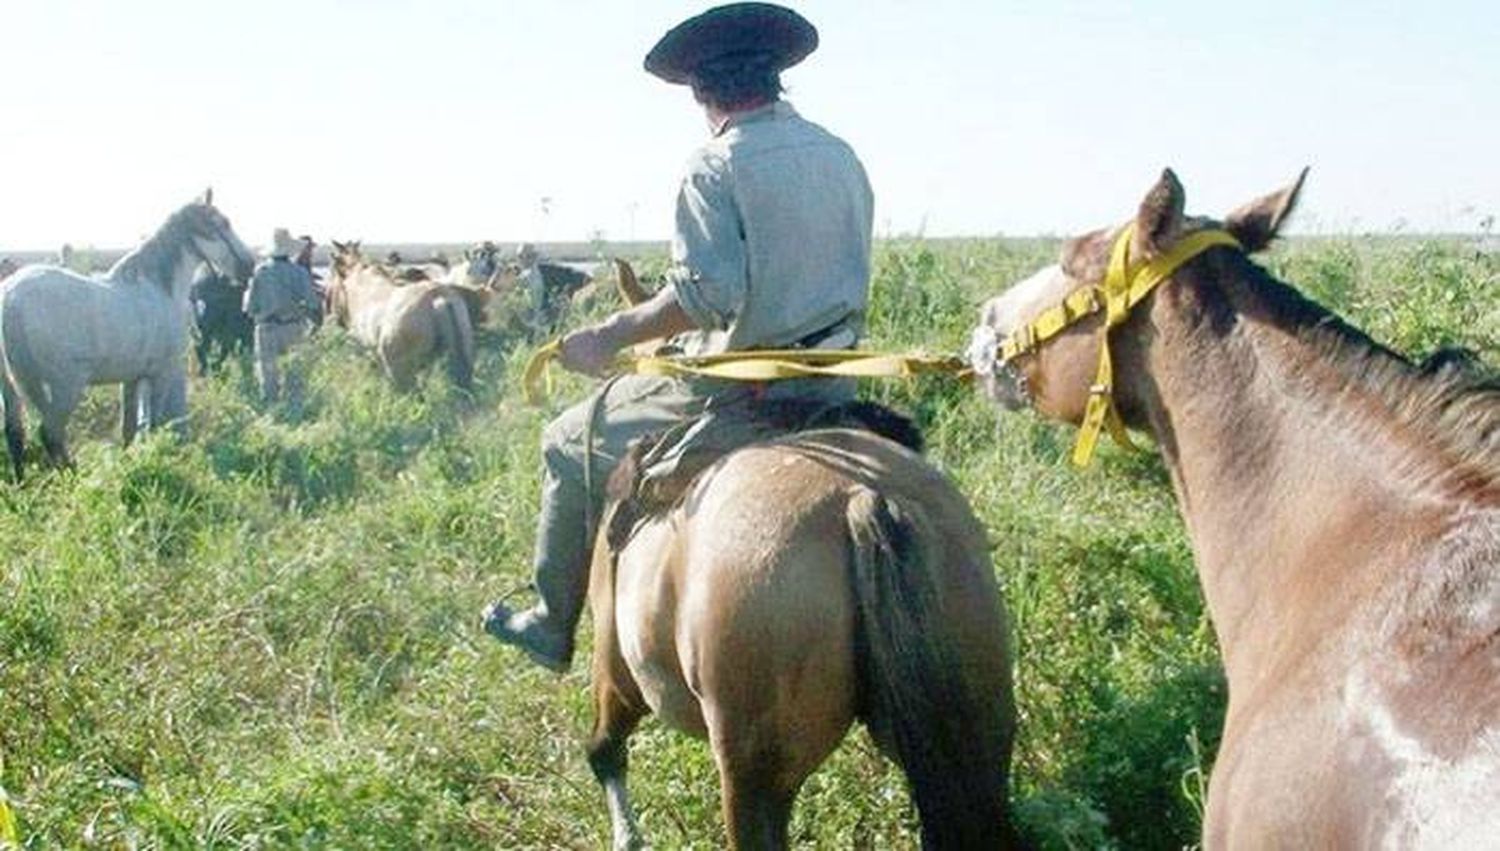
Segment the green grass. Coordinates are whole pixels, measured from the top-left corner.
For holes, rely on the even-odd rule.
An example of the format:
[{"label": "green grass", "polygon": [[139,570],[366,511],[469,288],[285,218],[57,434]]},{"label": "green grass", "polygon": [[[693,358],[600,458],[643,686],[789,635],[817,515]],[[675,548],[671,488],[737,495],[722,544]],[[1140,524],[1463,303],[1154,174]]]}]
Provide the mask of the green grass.
[{"label": "green grass", "polygon": [[[0,487],[0,779],[26,847],[597,848],[607,840],[608,818],[579,749],[590,718],[586,673],[551,679],[479,633],[476,615],[487,600],[525,588],[538,490],[536,440],[548,413],[524,407],[516,387],[525,353],[484,338],[473,402],[432,380],[409,398],[390,393],[366,356],[338,334],[323,333],[304,355],[310,378],[307,410],[289,419],[258,412],[244,368],[194,384],[190,441],[153,436],[124,453],[108,441],[115,396],[95,393],[73,424],[78,470]],[[868,394],[917,413],[928,429],[932,459],[955,477],[987,523],[1016,632],[1021,731],[1014,773],[1019,817],[1041,848],[1177,848],[1196,843],[1203,788],[1223,715],[1224,684],[1184,535],[1157,459],[1107,448],[1087,473],[1067,466],[1071,432],[1022,415],[1001,417],[952,381],[871,385]],[[1493,358],[1500,344],[1500,261],[1453,241],[1326,239],[1293,242],[1268,258],[1273,267],[1401,351],[1468,344]],[[1052,258],[1055,242],[889,242],[878,248],[872,346],[959,349],[981,299]],[[802,847],[913,848],[914,817],[899,775],[859,733],[809,782],[798,803],[794,838]],[[714,766],[705,746],[649,723],[633,741],[632,785],[646,831],[658,848],[722,846]],[[583,392],[584,381],[566,378],[556,405]]]}]

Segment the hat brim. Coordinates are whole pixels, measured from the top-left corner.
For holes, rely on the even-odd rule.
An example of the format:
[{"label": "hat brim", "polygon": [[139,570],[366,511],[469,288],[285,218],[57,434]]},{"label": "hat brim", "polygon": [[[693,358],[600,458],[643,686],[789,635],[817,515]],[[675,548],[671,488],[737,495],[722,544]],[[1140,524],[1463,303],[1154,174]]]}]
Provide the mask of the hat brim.
[{"label": "hat brim", "polygon": [[819,40],[816,28],[796,11],[768,3],[736,3],[711,9],[678,25],[666,33],[644,58],[644,70],[671,84],[691,84],[696,73],[705,63],[735,55],[769,56],[775,69],[780,71],[798,64],[817,48]]}]

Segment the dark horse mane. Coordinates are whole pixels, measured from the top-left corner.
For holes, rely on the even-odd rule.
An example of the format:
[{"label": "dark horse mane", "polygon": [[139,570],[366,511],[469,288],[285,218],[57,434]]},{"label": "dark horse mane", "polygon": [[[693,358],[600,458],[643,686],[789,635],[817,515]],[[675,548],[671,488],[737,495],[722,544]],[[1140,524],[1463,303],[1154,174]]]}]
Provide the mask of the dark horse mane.
[{"label": "dark horse mane", "polygon": [[[1500,374],[1480,363],[1472,353],[1456,349],[1441,349],[1417,363],[1381,344],[1241,254],[1236,276],[1249,284],[1258,301],[1278,326],[1289,328],[1318,351],[1345,378],[1341,387],[1314,386],[1308,377],[1309,397],[1333,402],[1351,393],[1378,400],[1392,420],[1422,436],[1445,455],[1445,465],[1473,484],[1492,486],[1500,481]],[[1329,403],[1329,414],[1337,408]]]},{"label": "dark horse mane", "polygon": [[861,400],[832,404],[819,401],[787,399],[764,403],[758,409],[758,416],[781,426],[790,432],[827,428],[849,428],[869,431],[919,453],[925,450],[925,437],[917,423],[909,416],[879,403]]},{"label": "dark horse mane", "polygon": [[197,204],[189,204],[174,212],[152,236],[122,258],[110,271],[110,276],[119,281],[133,283],[148,281],[170,294],[172,278],[178,258],[178,252],[185,241],[189,239],[194,228],[191,218],[196,212]]}]

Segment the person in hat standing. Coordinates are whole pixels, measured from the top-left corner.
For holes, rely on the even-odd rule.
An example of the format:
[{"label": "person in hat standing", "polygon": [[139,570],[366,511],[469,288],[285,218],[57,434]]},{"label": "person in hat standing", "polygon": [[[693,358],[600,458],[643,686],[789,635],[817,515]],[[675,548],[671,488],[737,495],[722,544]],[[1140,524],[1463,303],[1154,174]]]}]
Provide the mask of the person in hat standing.
[{"label": "person in hat standing", "polygon": [[[306,338],[310,324],[317,324],[321,318],[321,303],[314,288],[310,274],[291,259],[298,253],[299,245],[285,228],[276,228],[273,233],[270,259],[257,267],[244,295],[243,307],[254,323],[254,341],[256,372],[264,402],[273,403],[279,399],[281,390],[280,359],[290,350]],[[300,404],[301,380],[295,372],[289,372],[286,378],[288,400],[294,405]]]},{"label": "person in hat standing", "polygon": [[[690,354],[793,347],[849,348],[861,338],[869,288],[873,198],[865,172],[849,144],[800,116],[781,96],[780,72],[806,58],[819,44],[816,28],[793,10],[766,3],[739,3],[712,9],[671,29],[645,57],[645,70],[670,83],[688,86],[707,120],[710,139],[692,155],[678,191],[672,261],[666,284],[652,299],[564,337],[560,355],[564,367],[587,374],[603,374],[623,347],[670,336]],[[706,413],[732,410],[753,397],[794,397],[843,402],[854,395],[851,382],[825,379],[777,382],[764,386],[625,375],[550,422],[543,435],[544,482],[534,561],[537,604],[519,612],[495,602],[483,614],[486,631],[551,671],[566,671],[572,658],[574,631],[585,601],[591,544],[589,519],[597,514],[603,496],[585,486],[585,465],[591,465],[589,481],[603,483],[631,441]]]},{"label": "person in hat standing", "polygon": [[532,243],[526,242],[516,246],[515,262],[518,270],[515,286],[518,290],[525,294],[527,307],[526,323],[533,333],[540,335],[548,332],[551,322],[549,306],[549,295],[544,275],[540,267],[540,254]]}]

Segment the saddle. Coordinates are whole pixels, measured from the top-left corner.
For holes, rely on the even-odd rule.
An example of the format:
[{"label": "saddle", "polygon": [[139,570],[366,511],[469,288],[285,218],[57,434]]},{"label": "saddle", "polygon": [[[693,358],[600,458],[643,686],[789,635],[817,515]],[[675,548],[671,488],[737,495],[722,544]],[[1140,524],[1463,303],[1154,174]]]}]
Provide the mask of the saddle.
[{"label": "saddle", "polygon": [[908,417],[882,405],[865,401],[831,403],[820,400],[782,400],[751,400],[709,413],[632,443],[609,478],[606,492],[605,539],[612,552],[620,552],[644,522],[678,507],[695,482],[731,452],[752,444],[815,429],[848,428],[870,431],[920,453],[925,441],[916,424]]}]

